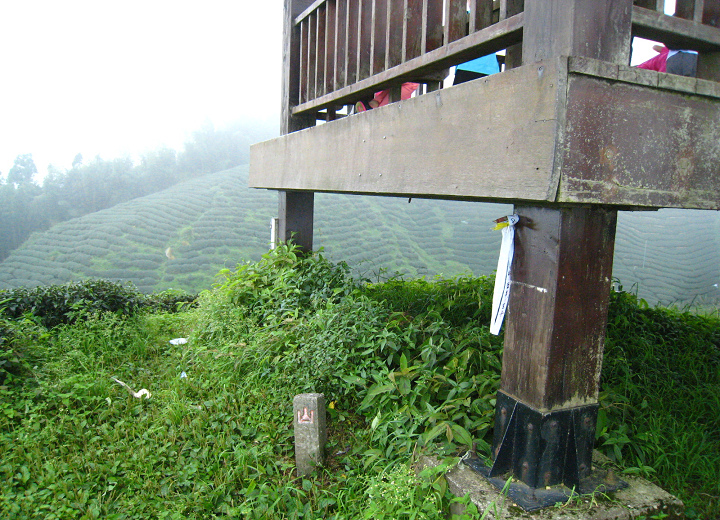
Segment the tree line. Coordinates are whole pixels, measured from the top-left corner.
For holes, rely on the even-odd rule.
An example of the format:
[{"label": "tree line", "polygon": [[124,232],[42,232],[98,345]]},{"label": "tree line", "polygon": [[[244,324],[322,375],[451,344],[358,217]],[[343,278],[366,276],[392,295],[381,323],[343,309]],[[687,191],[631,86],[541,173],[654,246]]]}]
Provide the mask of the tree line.
[{"label": "tree line", "polygon": [[71,168],[63,171],[50,165],[41,184],[35,181],[38,171],[31,154],[18,155],[6,176],[0,175],[0,261],[6,258],[12,250],[18,247],[34,232],[46,230],[55,224],[165,189],[179,182],[205,174],[221,171],[247,162],[251,143],[271,137],[273,132],[264,126],[239,123],[218,131],[211,124],[195,132],[180,152],[164,147],[142,154],[136,163],[129,156],[105,160],[99,156],[86,162],[80,153],[76,155]]}]

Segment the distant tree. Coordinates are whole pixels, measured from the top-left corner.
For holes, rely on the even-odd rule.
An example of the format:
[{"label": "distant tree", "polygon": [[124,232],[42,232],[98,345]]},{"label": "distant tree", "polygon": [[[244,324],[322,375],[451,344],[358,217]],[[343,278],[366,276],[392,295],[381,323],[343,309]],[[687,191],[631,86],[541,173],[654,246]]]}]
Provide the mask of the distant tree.
[{"label": "distant tree", "polygon": [[83,159],[83,157],[81,153],[77,153],[72,163],[72,168],[75,168],[81,165],[82,165]]},{"label": "distant tree", "polygon": [[12,167],[8,173],[7,182],[10,184],[15,184],[19,185],[31,183],[34,175],[38,173],[38,171],[31,154],[23,154],[17,156]]}]

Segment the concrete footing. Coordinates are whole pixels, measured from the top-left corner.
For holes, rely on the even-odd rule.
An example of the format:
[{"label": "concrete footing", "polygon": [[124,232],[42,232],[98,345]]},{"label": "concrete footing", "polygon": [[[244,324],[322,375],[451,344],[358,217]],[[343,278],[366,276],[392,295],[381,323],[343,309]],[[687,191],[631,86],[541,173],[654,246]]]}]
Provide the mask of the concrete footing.
[{"label": "concrete footing", "polygon": [[[445,475],[450,490],[457,496],[461,497],[469,494],[471,500],[481,514],[487,511],[486,520],[522,519],[545,520],[568,520],[572,519],[593,520],[629,520],[660,515],[666,520],[681,520],[685,519],[683,502],[645,479],[631,475],[622,475],[622,479],[628,483],[630,487],[605,495],[597,494],[593,496],[586,495],[574,498],[566,503],[528,513],[513,503],[488,481],[461,462]],[[593,453],[593,465],[605,468],[612,465],[611,461],[597,452]],[[422,457],[418,462],[419,467],[436,466],[439,460],[429,457]],[[455,503],[452,514],[462,514],[464,506]]]}]

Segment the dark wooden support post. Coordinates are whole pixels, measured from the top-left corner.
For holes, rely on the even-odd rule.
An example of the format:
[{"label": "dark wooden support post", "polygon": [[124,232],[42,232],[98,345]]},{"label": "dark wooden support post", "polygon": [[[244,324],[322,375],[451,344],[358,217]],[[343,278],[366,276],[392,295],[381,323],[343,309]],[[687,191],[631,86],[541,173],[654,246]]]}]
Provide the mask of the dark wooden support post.
[{"label": "dark wooden support post", "polygon": [[[315,118],[311,116],[298,117],[292,114],[292,108],[299,104],[301,60],[300,53],[302,40],[300,30],[294,26],[294,19],[311,4],[313,0],[285,0],[284,13],[283,68],[281,118],[281,136],[315,125]],[[302,191],[279,191],[278,220],[278,238],[282,243],[292,239],[304,252],[312,251],[313,240],[314,192]],[[313,67],[313,63],[305,66]]]},{"label": "dark wooden support post", "polygon": [[[581,493],[617,489],[625,484],[591,468],[598,403],[598,392],[610,289],[617,210],[600,206],[516,205],[515,212],[521,217],[516,230],[509,305],[505,325],[505,339],[501,386],[497,398],[492,468],[478,468],[498,487],[504,486],[508,472],[523,484],[510,486],[510,498],[529,511],[561,501],[570,487]],[[525,20],[522,55],[523,64],[565,56],[583,56],[620,64],[627,63],[630,48],[632,0],[525,0]]]}]

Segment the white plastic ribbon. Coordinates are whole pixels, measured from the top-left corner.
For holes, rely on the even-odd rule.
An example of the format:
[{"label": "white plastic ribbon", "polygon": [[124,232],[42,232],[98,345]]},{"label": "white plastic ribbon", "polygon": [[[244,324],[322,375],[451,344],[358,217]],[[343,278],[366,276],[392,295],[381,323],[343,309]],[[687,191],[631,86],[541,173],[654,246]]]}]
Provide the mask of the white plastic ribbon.
[{"label": "white plastic ribbon", "polygon": [[507,307],[511,282],[510,273],[514,252],[514,234],[515,226],[519,221],[519,216],[514,214],[495,221],[502,230],[502,239],[496,275],[492,305],[492,311],[490,328],[490,332],[495,335],[499,334],[504,318]]}]

